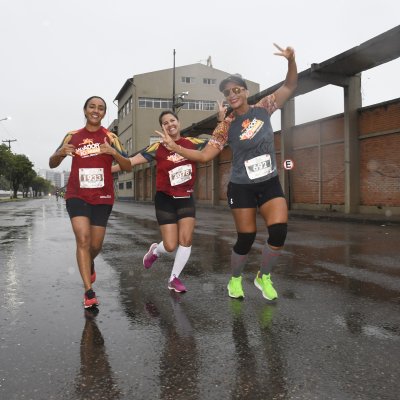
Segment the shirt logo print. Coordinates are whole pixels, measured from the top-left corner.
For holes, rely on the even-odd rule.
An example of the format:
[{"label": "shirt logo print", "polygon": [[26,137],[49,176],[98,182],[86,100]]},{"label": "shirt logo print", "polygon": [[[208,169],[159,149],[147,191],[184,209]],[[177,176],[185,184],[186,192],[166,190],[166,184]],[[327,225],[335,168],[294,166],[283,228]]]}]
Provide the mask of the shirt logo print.
[{"label": "shirt logo print", "polygon": [[239,135],[240,140],[247,140],[251,139],[259,132],[262,127],[264,123],[262,120],[259,120],[255,118],[250,122],[250,120],[248,119],[242,122],[242,132],[240,136]]},{"label": "shirt logo print", "polygon": [[169,161],[174,162],[172,163],[177,163],[181,162],[186,159],[182,156],[176,153],[173,154],[168,156],[167,159]]},{"label": "shirt logo print", "polygon": [[98,143],[94,143],[92,139],[88,138],[86,138],[77,146],[80,146],[76,149],[76,153],[80,156],[83,157],[87,157],[95,155],[99,153],[100,153],[100,144]]}]

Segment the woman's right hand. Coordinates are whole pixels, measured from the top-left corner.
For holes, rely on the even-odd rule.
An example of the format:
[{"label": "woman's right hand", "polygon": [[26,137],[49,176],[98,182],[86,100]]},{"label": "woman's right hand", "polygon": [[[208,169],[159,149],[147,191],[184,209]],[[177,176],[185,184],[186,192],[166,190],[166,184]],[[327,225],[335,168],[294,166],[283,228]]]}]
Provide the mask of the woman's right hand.
[{"label": "woman's right hand", "polygon": [[62,157],[69,156],[75,156],[75,146],[74,146],[71,144],[64,144],[58,151],[58,155]]}]

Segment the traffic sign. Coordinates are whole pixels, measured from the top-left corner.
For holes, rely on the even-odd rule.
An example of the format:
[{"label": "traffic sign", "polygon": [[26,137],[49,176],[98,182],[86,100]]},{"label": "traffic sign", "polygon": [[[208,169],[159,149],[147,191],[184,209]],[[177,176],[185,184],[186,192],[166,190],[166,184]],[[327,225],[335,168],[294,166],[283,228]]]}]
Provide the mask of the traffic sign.
[{"label": "traffic sign", "polygon": [[293,160],[289,159],[285,160],[284,159],[283,166],[285,170],[290,170],[294,168],[294,164]]}]

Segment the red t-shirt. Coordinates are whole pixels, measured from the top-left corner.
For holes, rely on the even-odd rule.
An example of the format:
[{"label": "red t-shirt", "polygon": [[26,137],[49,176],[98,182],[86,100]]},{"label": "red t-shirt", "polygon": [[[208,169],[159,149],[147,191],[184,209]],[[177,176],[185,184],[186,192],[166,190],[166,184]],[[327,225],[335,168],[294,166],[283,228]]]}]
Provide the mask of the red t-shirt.
[{"label": "red t-shirt", "polygon": [[[140,152],[148,161],[157,160],[156,173],[156,190],[164,193],[170,196],[179,197],[187,197],[192,194],[196,176],[196,162],[188,160],[176,153],[170,151],[159,142],[155,142]],[[185,148],[201,150],[207,143],[207,139],[202,139],[187,137],[182,137],[175,142]]]},{"label": "red t-shirt", "polygon": [[105,154],[100,154],[100,145],[104,143],[104,139],[107,138],[108,143],[124,156],[127,156],[117,136],[103,127],[100,127],[97,131],[91,132],[84,128],[67,134],[58,149],[64,144],[68,143],[74,145],[76,150],[75,155],[72,160],[71,171],[66,190],[65,199],[74,198],[79,198],[90,204],[114,204],[114,194],[113,179],[111,171],[112,163],[114,159],[111,155]]}]

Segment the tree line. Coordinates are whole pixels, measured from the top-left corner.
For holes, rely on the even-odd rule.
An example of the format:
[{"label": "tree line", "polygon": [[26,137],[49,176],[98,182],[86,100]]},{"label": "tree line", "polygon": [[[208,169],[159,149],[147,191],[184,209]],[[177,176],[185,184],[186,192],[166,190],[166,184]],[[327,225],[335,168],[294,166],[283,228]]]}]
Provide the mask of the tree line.
[{"label": "tree line", "polygon": [[33,164],[24,154],[14,154],[6,145],[2,144],[0,146],[0,190],[10,190],[11,188],[13,198],[17,198],[18,192],[22,192],[23,197],[27,197],[31,189],[34,197],[38,197],[44,194],[46,195],[53,190],[53,186],[51,182],[37,175],[33,168]]}]

